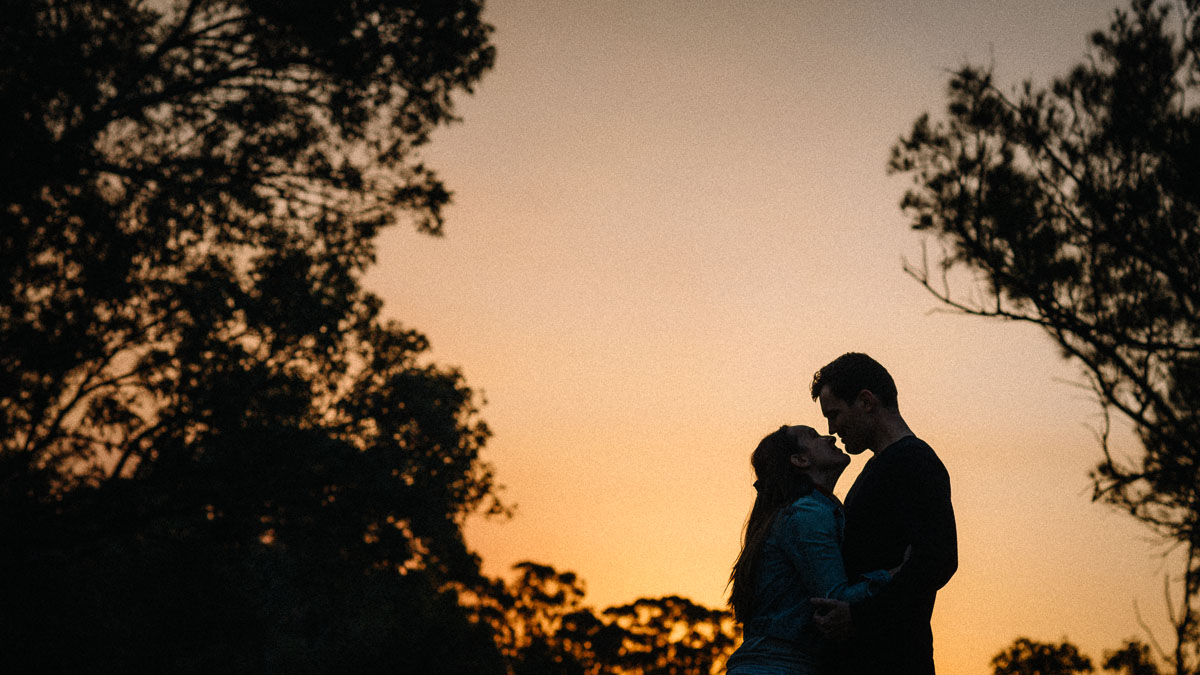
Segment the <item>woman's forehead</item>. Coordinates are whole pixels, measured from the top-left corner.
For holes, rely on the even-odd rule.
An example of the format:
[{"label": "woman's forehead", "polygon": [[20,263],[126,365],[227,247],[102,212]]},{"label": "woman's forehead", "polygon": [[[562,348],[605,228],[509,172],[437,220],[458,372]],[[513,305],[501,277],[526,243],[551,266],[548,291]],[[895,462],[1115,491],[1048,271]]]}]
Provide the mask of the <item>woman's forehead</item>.
[{"label": "woman's forehead", "polygon": [[792,428],[794,435],[801,439],[815,437],[817,433],[814,428],[803,425],[797,425]]}]

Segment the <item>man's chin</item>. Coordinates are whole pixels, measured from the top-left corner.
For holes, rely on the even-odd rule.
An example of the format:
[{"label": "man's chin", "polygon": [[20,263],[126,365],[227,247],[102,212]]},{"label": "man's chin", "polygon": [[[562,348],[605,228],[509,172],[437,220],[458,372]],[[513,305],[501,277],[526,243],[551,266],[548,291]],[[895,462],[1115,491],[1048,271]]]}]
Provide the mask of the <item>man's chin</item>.
[{"label": "man's chin", "polygon": [[859,447],[852,447],[848,445],[843,449],[847,454],[856,456],[864,452],[867,448]]}]

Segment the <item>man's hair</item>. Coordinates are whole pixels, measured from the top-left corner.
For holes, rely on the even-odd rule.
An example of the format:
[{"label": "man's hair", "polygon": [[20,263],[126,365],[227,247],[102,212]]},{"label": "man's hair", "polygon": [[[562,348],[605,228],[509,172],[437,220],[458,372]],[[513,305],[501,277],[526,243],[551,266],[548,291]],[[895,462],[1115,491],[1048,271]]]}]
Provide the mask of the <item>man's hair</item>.
[{"label": "man's hair", "polygon": [[828,386],[834,396],[850,404],[862,390],[870,390],[885,408],[898,411],[897,390],[893,379],[884,367],[868,355],[862,353],[850,352],[840,356],[819,370],[814,374],[811,386],[811,394],[814,401],[818,398],[823,388]]}]

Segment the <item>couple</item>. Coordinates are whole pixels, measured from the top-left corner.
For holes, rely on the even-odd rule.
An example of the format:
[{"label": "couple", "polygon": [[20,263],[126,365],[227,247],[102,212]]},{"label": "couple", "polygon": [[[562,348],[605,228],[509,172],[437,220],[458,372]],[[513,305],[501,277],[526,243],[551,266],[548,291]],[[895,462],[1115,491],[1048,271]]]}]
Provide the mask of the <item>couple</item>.
[{"label": "couple", "polygon": [[885,368],[866,354],[846,353],[815,373],[810,390],[828,424],[829,432],[841,438],[847,453],[875,452],[851,488],[843,507],[831,491],[850,460],[833,439],[805,426],[785,426],[763,439],[752,455],[757,495],[746,526],[743,546],[731,573],[730,603],[743,629],[744,643],[727,661],[727,675],[839,673],[858,675],[933,674],[934,670],[930,624],[935,595],[957,569],[956,531],[947,472],[934,451],[911,432],[898,411],[895,382]]}]

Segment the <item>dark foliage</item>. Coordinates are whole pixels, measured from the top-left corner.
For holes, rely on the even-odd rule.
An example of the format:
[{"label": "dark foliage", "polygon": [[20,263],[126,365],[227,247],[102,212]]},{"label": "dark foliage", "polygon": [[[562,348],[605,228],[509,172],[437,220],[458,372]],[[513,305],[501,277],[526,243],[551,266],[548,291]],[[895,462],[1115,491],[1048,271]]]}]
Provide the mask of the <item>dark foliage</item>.
[{"label": "dark foliage", "polygon": [[[1171,610],[1177,644],[1168,656],[1180,674],[1200,669],[1200,152],[1200,26],[1197,0],[1171,4],[1135,0],[1128,11],[1116,11],[1109,30],[1092,35],[1092,57],[1044,90],[1029,83],[1010,96],[1000,91],[989,72],[964,67],[950,79],[948,118],[938,123],[923,115],[894,149],[890,169],[912,174],[916,186],[902,200],[915,229],[932,232],[946,245],[939,266],[909,266],[905,269],[949,307],[968,314],[1034,323],[1044,329],[1070,358],[1082,365],[1106,416],[1100,435],[1105,456],[1093,473],[1096,498],[1128,512],[1182,550],[1181,598]],[[1110,451],[1108,421],[1112,411],[1133,423],[1143,451],[1128,460]],[[973,297],[950,293],[949,270],[972,272],[976,281]]]},{"label": "dark foliage", "polygon": [[626,632],[618,662],[625,672],[643,675],[699,675],[711,672],[715,665],[721,665],[734,649],[736,630],[730,611],[706,608],[679,596],[667,596],[659,598],[644,598],[627,605],[608,608],[602,614]]},{"label": "dark foliage", "polygon": [[461,519],[477,509],[500,511],[491,470],[478,456],[490,432],[477,415],[475,396],[457,371],[426,363],[423,336],[379,319],[380,301],[359,287],[379,228],[401,221],[440,234],[449,193],[417,154],[433,128],[453,119],[452,93],[470,90],[494,59],[478,1],[310,2],[188,0],[97,2],[6,2],[0,32],[0,158],[9,174],[0,183],[0,517],[5,671],[264,672],[377,671],[406,662],[421,672],[500,672],[503,666],[486,629],[469,621],[450,585],[481,585],[477,561],[461,540]]},{"label": "dark foliage", "polygon": [[554,673],[588,675],[613,674],[632,675],[707,675],[720,671],[736,645],[737,629],[730,611],[705,608],[681,597],[644,598],[627,605],[611,607],[598,613],[582,605],[586,586],[573,572],[559,572],[550,566],[525,561],[515,566],[518,575],[509,585],[497,581],[485,596],[480,597],[475,609],[481,622],[491,625],[498,645],[514,674]]},{"label": "dark foliage", "polygon": [[992,663],[994,675],[1073,675],[1077,673],[1090,673],[1094,672],[1090,659],[1080,654],[1077,647],[1065,641],[1057,645],[1037,642],[1024,638],[1018,638],[1010,647],[993,658]]},{"label": "dark foliage", "polygon": [[1159,675],[1158,667],[1154,662],[1148,646],[1132,640],[1127,642],[1119,649],[1104,653],[1103,669],[1125,675]]},{"label": "dark foliage", "polygon": [[[1083,655],[1075,645],[1065,640],[1057,644],[1040,642],[1021,637],[1017,639],[1006,649],[994,657],[991,663],[995,675],[1070,675],[1095,672],[1092,662],[1087,656]],[[1127,641],[1120,649],[1106,652],[1102,670],[1122,675],[1158,675],[1159,671],[1151,656],[1149,647],[1137,641]]]}]

